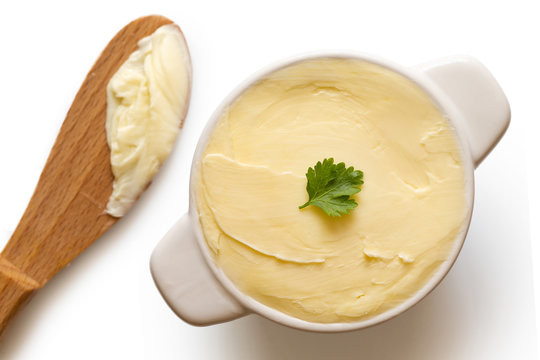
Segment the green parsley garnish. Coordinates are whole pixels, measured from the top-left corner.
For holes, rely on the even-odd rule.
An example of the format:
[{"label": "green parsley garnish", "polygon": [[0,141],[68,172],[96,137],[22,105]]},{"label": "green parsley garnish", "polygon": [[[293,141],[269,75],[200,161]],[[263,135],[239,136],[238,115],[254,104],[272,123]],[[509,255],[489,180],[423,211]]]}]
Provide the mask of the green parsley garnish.
[{"label": "green parsley garnish", "polygon": [[349,197],[361,191],[360,187],[363,183],[363,172],[352,167],[347,168],[343,162],[334,165],[334,158],[329,158],[317,163],[314,168],[310,167],[306,173],[307,183],[306,189],[309,195],[309,201],[298,207],[301,209],[311,205],[319,207],[329,216],[340,216],[343,214],[347,214],[358,205],[356,201]]}]

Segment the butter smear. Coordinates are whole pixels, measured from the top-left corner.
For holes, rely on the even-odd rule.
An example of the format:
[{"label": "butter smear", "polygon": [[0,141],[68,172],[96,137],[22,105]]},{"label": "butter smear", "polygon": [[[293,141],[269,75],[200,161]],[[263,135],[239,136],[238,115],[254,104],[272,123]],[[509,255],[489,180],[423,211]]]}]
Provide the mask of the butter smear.
[{"label": "butter smear", "polygon": [[[416,84],[402,75],[378,65],[354,59],[328,58],[302,61],[271,73],[248,89],[224,111],[208,141],[197,172],[196,197],[199,219],[207,244],[217,265],[241,291],[263,304],[300,319],[321,323],[349,322],[368,318],[386,311],[405,301],[419,291],[447,259],[465,222],[467,205],[464,172],[460,150],[453,129],[434,103]],[[320,209],[312,206],[299,210],[298,205],[307,202],[305,173],[309,166],[329,156],[365,172],[362,192],[354,196],[359,206],[339,219],[326,216]]]},{"label": "butter smear", "polygon": [[124,215],[148,185],[171,151],[187,110],[191,79],[191,65],[188,49],[182,34],[176,26],[171,24],[160,27],[151,35],[140,40],[137,49],[112,77],[107,87],[107,118],[106,123],[107,139],[111,152],[111,165],[114,178],[113,191],[108,202],[106,212],[118,218]]}]

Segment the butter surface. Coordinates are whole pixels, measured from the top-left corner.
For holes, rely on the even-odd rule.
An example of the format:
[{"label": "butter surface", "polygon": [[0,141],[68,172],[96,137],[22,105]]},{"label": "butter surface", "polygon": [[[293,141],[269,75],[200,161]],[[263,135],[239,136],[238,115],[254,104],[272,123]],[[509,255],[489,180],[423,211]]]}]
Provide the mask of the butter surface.
[{"label": "butter surface", "polygon": [[[466,217],[465,181],[460,152],[453,131],[444,117],[426,94],[407,78],[380,66],[358,60],[336,59],[306,60],[274,72],[244,92],[223,114],[213,131],[202,158],[196,186],[196,199],[203,233],[216,263],[240,290],[262,303],[300,319],[322,323],[355,321],[373,316],[396,306],[420,290],[449,255]],[[362,191],[354,196],[359,206],[348,215],[332,219],[313,205],[299,211],[298,206],[307,201],[305,172],[311,166],[328,156],[364,172]]]},{"label": "butter surface", "polygon": [[107,206],[107,213],[116,217],[123,216],[149,183],[169,154],[180,129],[181,122],[186,112],[190,86],[191,68],[188,50],[182,35],[175,25],[165,25],[156,30],[153,34],[140,40],[138,48],[119,69],[111,79],[107,88],[107,119],[106,123],[107,139],[111,152],[111,164],[114,177],[113,191]]}]

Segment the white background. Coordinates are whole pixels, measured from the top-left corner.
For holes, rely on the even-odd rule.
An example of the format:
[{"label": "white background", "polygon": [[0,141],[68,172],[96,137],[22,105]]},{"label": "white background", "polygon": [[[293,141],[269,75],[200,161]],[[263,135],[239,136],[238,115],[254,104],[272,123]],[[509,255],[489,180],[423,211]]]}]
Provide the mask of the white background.
[{"label": "white background", "polygon": [[[185,33],[192,54],[194,77],[191,108],[182,134],[170,158],[150,188],[131,213],[45,287],[13,323],[0,346],[0,359],[270,359],[393,358],[397,352],[405,359],[534,359],[532,276],[534,270],[537,310],[539,305],[540,259],[540,190],[539,132],[540,30],[538,2],[532,1],[336,1],[96,1],[0,2],[0,101],[2,117],[0,124],[0,246],[7,242],[26,206],[71,101],[95,59],[118,30],[133,19],[146,14],[163,14],[179,24]],[[477,197],[470,234],[457,264],[439,288],[418,306],[394,320],[362,332],[328,335],[313,334],[287,329],[254,316],[211,328],[194,328],[177,319],[162,300],[152,282],[148,268],[149,255],[157,242],[187,209],[189,163],[199,135],[207,119],[224,96],[243,79],[266,64],[294,54],[321,49],[345,49],[371,53],[408,66],[452,54],[470,54],[480,59],[493,73],[510,99],[513,120],[506,137],[477,171]]]}]

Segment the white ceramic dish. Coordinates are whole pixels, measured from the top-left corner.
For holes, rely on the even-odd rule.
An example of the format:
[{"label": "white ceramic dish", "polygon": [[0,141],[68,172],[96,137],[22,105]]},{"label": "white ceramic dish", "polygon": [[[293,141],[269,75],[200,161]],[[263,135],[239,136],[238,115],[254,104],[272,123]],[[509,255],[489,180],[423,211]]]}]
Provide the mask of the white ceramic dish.
[{"label": "white ceramic dish", "polygon": [[[502,90],[488,70],[476,60],[467,56],[456,56],[408,68],[369,55],[343,52],[324,52],[296,57],[279,62],[257,73],[245,81],[228,96],[215,111],[202,134],[195,152],[192,168],[189,211],[175,225],[161,241],[152,254],[151,269],[154,280],[164,299],[176,314],[186,322],[196,325],[209,325],[227,321],[252,313],[256,313],[281,324],[300,329],[323,332],[338,332],[360,329],[386,321],[412,307],[433,290],[449,271],[455,261],[464,242],[471,218],[474,195],[474,169],[487,156],[503,135],[510,122],[510,110],[508,102]],[[363,60],[386,67],[407,77],[420,86],[432,99],[449,121],[455,131],[462,155],[465,174],[468,209],[466,220],[449,257],[422,289],[407,300],[392,309],[373,317],[355,322],[326,324],[309,322],[292,317],[262,304],[241,292],[214,263],[209,252],[199,224],[194,194],[194,174],[199,171],[200,160],[213,129],[224,109],[256,81],[270,73],[294,63],[314,58],[350,58]]]}]

